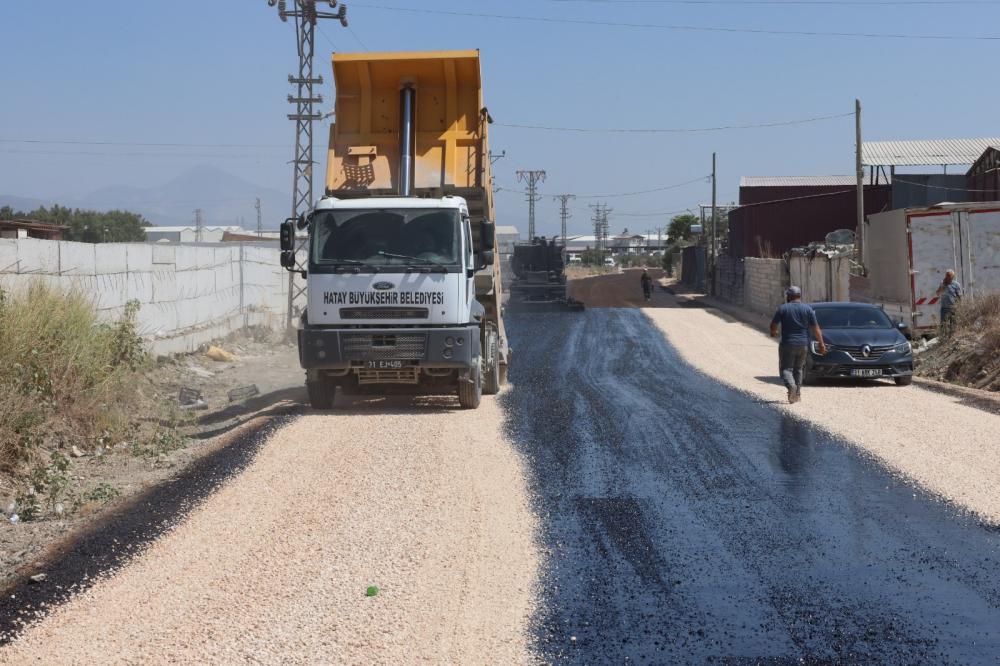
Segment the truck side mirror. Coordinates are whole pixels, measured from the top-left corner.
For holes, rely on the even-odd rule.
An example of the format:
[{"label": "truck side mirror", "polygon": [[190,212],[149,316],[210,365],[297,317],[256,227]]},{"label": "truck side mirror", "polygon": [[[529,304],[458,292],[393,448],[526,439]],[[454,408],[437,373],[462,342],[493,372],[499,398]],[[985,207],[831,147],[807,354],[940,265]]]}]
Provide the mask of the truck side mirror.
[{"label": "truck side mirror", "polygon": [[295,270],[295,253],[289,250],[285,250],[280,253],[280,265],[287,270]]},{"label": "truck side mirror", "polygon": [[[485,219],[482,223],[480,234],[482,249],[485,251],[490,251],[494,250],[496,245],[495,234],[495,226],[493,222]],[[492,263],[491,259],[488,263]]]},{"label": "truck side mirror", "polygon": [[284,221],[280,227],[280,249],[284,252],[293,253],[295,248],[295,220],[291,218]]},{"label": "truck side mirror", "polygon": [[495,259],[494,252],[492,249],[482,251],[480,254],[480,268],[485,268],[485,267],[493,265]]}]

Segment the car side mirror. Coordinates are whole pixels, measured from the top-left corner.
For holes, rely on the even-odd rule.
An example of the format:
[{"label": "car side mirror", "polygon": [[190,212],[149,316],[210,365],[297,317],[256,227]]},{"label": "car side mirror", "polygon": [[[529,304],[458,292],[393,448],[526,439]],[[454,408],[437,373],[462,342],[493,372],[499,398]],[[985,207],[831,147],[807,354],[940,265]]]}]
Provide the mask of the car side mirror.
[{"label": "car side mirror", "polygon": [[293,218],[285,220],[280,227],[280,248],[283,253],[286,252],[293,253],[295,249],[295,222]]},{"label": "car side mirror", "polygon": [[897,329],[902,333],[907,340],[912,339],[912,335],[909,326],[904,322],[899,322],[897,325]]},{"label": "car side mirror", "polygon": [[[482,222],[480,234],[482,249],[485,251],[490,251],[494,250],[496,245],[495,240],[495,224],[491,221],[485,220]],[[488,260],[487,263],[492,263],[492,260]]]}]

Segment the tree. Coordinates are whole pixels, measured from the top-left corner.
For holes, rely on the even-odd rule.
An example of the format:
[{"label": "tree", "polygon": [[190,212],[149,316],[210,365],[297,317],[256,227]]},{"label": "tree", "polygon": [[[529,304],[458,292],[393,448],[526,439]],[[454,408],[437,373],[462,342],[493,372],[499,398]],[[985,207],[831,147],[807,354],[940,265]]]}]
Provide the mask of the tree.
[{"label": "tree", "polygon": [[141,242],[145,240],[143,227],[151,225],[140,214],[118,210],[104,212],[76,209],[55,205],[50,208],[42,207],[30,212],[15,211],[7,206],[0,209],[0,219],[21,218],[35,220],[40,222],[67,226],[66,240],[91,243],[112,242]]},{"label": "tree", "polygon": [[691,236],[691,229],[692,225],[699,224],[698,218],[692,214],[682,214],[674,217],[671,221],[668,230],[668,237],[673,244],[682,240],[689,240]]}]

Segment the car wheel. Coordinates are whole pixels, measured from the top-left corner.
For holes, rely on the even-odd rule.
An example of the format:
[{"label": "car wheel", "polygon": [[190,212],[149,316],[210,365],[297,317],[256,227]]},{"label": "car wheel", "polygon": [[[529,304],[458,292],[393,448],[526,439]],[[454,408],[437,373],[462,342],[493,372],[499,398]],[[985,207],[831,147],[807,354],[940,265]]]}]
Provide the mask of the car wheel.
[{"label": "car wheel", "polygon": [[897,386],[907,386],[912,384],[913,379],[912,375],[906,375],[904,376],[899,376],[894,378],[894,381]]}]

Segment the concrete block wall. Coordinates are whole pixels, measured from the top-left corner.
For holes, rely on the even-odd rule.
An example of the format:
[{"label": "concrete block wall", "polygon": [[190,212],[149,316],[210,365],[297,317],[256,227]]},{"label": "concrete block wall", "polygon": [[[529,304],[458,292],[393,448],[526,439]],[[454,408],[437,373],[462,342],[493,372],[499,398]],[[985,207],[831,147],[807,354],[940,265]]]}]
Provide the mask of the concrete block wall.
[{"label": "concrete block wall", "polygon": [[773,314],[775,310],[785,299],[784,292],[788,285],[784,260],[780,259],[767,259],[746,257],[744,261],[745,278],[744,285],[744,306],[752,311],[769,316]]},{"label": "concrete block wall", "polygon": [[744,290],[745,280],[743,260],[722,255],[717,257],[715,270],[716,286],[716,296],[735,304],[743,306],[745,301]]},{"label": "concrete block wall", "polygon": [[66,290],[77,290],[90,296],[101,317],[110,321],[120,317],[127,302],[134,299],[140,303],[138,318],[140,332],[150,340],[153,353],[168,354],[193,351],[200,345],[244,327],[258,325],[281,329],[286,323],[288,273],[280,267],[278,248],[244,244],[153,245],[149,244],[91,244],[25,239],[0,239],[0,289],[19,290],[38,280]]}]

